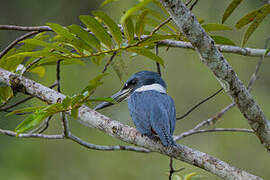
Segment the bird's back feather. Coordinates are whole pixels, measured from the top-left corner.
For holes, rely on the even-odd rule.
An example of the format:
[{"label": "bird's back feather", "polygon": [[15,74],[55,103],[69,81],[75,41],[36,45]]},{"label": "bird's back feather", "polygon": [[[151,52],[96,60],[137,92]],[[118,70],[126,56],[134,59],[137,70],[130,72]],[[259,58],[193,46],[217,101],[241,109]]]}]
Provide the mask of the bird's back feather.
[{"label": "bird's back feather", "polygon": [[152,129],[156,132],[162,143],[165,146],[176,145],[172,137],[175,126],[176,118],[175,107],[172,98],[165,93],[161,93],[157,91],[150,90],[150,91],[135,92],[129,97],[128,102],[129,110],[132,118],[136,127],[143,135],[147,135],[150,138],[154,136]]}]

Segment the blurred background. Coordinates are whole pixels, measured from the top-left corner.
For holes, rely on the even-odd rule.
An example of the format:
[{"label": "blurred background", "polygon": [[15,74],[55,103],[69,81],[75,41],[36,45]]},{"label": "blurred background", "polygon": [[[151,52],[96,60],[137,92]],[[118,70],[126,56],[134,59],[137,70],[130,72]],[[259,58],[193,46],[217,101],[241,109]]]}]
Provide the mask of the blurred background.
[{"label": "blurred background", "polygon": [[[97,179],[105,180],[124,179],[134,180],[141,179],[152,179],[159,180],[168,179],[169,163],[169,158],[156,153],[146,154],[130,152],[106,152],[89,150],[68,140],[19,139],[6,136],[0,134],[0,179],[13,180],[43,180],[52,179],[67,180],[78,179],[82,180]],[[127,1],[121,0],[110,5],[100,8],[101,1],[95,0],[49,0],[45,1],[39,0],[10,0],[1,2],[0,11],[0,24],[10,24],[30,26],[44,25],[48,22],[58,23],[62,25],[79,24],[78,16],[90,14],[91,10],[101,9],[107,12],[114,20],[118,21],[125,10],[134,5],[137,1]],[[198,102],[221,88],[219,84],[210,71],[200,60],[198,54],[191,50],[171,48],[167,51],[160,48],[160,55],[165,61],[165,69],[162,69],[162,75],[168,86],[168,94],[172,96],[175,102],[178,116],[183,115],[187,110]],[[270,157],[255,135],[243,133],[208,133],[187,137],[178,142],[211,155],[265,179],[270,179]],[[86,66],[72,65],[62,67],[62,90],[64,94],[71,95],[78,93],[86,84],[92,78],[102,71],[103,66],[97,66],[89,61]],[[155,64],[150,60],[140,57],[130,58],[126,55],[125,60],[129,72],[121,81],[111,68],[107,69],[110,75],[104,78],[104,85],[97,89],[95,97],[106,97],[119,90],[127,78],[135,72],[143,70],[156,70]],[[231,102],[230,96],[223,92],[221,94],[209,101],[183,120],[177,122],[175,135],[194,127],[199,122],[210,118]],[[259,73],[259,77],[253,89],[252,94],[268,118],[270,118],[270,98],[269,94],[270,84],[270,59],[266,58]],[[207,23],[220,23],[223,14],[230,1],[221,1],[209,0],[199,2],[193,10],[197,17],[205,19]],[[69,119],[72,132],[88,142],[104,145],[125,144],[95,129],[91,129],[83,126],[73,119]],[[258,58],[228,54],[224,54],[226,58],[242,80],[246,85],[255,68]],[[214,127],[226,127],[249,128],[247,122],[236,107],[225,114]],[[247,45],[248,47],[263,48],[265,40],[270,36],[270,16],[268,16],[251,37]],[[128,112],[127,103],[125,102],[100,112],[127,125],[134,126]],[[245,14],[262,6],[262,1],[246,0],[240,6],[227,21],[226,24],[232,26]],[[207,172],[179,161],[175,161],[175,168],[185,167],[185,170],[178,174],[183,175],[194,172],[204,176],[208,180],[214,180],[220,178]],[[20,116],[12,116],[6,117],[4,113],[0,113],[0,128],[5,129],[14,129],[18,123],[22,121],[24,117]],[[28,77],[48,86],[55,82],[55,67],[50,66],[45,68],[47,72],[44,78],[40,78],[36,75],[28,74]],[[4,48],[12,41],[22,33],[20,32],[0,30],[0,50]],[[233,31],[223,32],[217,34],[227,36],[240,46],[245,28],[239,31],[235,27]],[[46,133],[55,133],[60,132],[60,121],[58,116],[54,116]],[[21,106],[22,107],[40,104],[38,100],[32,100],[27,104]],[[26,96],[19,94],[13,102]]]}]

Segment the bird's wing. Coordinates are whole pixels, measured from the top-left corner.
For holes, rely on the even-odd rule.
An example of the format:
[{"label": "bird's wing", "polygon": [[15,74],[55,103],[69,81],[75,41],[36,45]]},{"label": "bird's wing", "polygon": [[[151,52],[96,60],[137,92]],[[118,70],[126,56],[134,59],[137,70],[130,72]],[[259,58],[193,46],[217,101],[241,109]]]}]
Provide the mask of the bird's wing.
[{"label": "bird's wing", "polygon": [[128,106],[131,117],[137,129],[140,133],[144,135],[150,136],[152,135],[151,131],[150,116],[149,108],[150,102],[148,101],[144,101],[144,97],[145,99],[144,93],[137,93],[135,92],[129,97],[128,102]]},{"label": "bird's wing", "polygon": [[172,98],[166,94],[164,94],[154,91],[147,91],[143,92],[137,92],[133,93],[129,100],[129,108],[131,116],[134,122],[136,127],[141,133],[149,136],[152,135],[151,127],[158,135],[160,139],[165,146],[173,145],[174,143],[172,136],[174,130],[176,117],[174,104]]}]

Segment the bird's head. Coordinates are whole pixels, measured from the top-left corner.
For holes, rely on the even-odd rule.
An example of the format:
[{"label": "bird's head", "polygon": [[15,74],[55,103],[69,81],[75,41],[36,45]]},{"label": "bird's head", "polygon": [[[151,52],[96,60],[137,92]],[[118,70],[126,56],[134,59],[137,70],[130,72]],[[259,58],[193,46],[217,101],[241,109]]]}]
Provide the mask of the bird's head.
[{"label": "bird's head", "polygon": [[[127,99],[132,93],[145,91],[152,90],[158,91],[162,93],[166,93],[166,84],[159,74],[155,72],[149,71],[140,71],[131,76],[126,82],[121,90],[117,93],[111,96],[115,101],[120,102]],[[104,108],[113,105],[113,103],[109,102],[104,102],[95,107],[95,110],[103,109]]]}]

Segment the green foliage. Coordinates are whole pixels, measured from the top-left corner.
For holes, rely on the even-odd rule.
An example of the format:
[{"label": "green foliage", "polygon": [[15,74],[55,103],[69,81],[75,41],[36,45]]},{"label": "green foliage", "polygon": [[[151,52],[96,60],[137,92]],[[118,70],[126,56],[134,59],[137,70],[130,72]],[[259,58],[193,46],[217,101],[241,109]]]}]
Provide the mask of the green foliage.
[{"label": "green foliage", "polygon": [[127,17],[123,23],[122,22],[124,33],[128,41],[128,42],[132,42],[132,41],[134,38],[135,31],[133,22],[131,18],[132,17],[128,17],[128,19]]},{"label": "green foliage", "polygon": [[264,55],[265,56],[269,54],[270,53],[270,49],[267,49]]},{"label": "green foliage", "polygon": [[270,4],[266,4],[255,12],[250,14],[253,16],[251,18],[249,13],[246,18],[246,16],[239,20],[242,22],[238,22],[238,27],[240,28],[245,25],[244,24],[243,22],[247,22],[247,24],[251,22],[252,21],[242,20],[245,19],[249,19],[249,20],[253,19],[251,24],[245,33],[242,44],[242,46],[244,46],[250,37],[252,35],[259,25],[263,20],[266,16],[270,14]]},{"label": "green foliage", "polygon": [[243,0],[233,0],[226,9],[223,15],[222,22],[223,24],[227,19],[232,13],[239,5]]},{"label": "green foliage", "polygon": [[118,44],[119,48],[122,41],[122,34],[118,26],[107,14],[102,11],[92,11],[93,16],[94,15],[100,19],[106,24],[109,29],[112,36]]},{"label": "green foliage", "polygon": [[106,48],[111,48],[112,45],[110,36],[104,28],[94,17],[87,15],[82,15],[81,14],[80,19],[86,26],[90,31],[94,33],[97,38],[98,39],[108,47]]},{"label": "green foliage", "polygon": [[102,2],[101,7],[102,7],[108,4],[113,2],[117,2],[119,0],[106,0]]},{"label": "green foliage", "polygon": [[[251,23],[251,24],[246,31],[243,38],[242,42],[242,46],[244,46],[247,42],[250,37],[258,27],[266,16],[270,14],[270,4],[265,4],[265,5],[258,9],[251,12],[244,16],[236,23],[235,27],[238,29],[239,29],[248,24]],[[222,22],[223,24],[226,20],[231,14],[238,6],[242,1],[243,0],[233,0],[227,8],[223,16]]]},{"label": "green foliage", "polygon": [[148,15],[148,10],[144,10],[139,16],[138,18],[137,18],[135,31],[138,38],[142,37],[141,36],[144,32],[145,25],[146,19],[147,13]]},{"label": "green foliage", "polygon": [[120,22],[123,23],[125,20],[136,12],[143,8],[148,4],[154,0],[141,0],[138,4],[127,10],[126,12],[121,18]]},{"label": "green foliage", "polygon": [[203,24],[202,26],[205,30],[206,31],[221,31],[228,30],[232,30],[229,26],[221,24]]},{"label": "green foliage", "polygon": [[235,45],[235,43],[231,40],[225,37],[221,36],[211,36],[213,39],[217,44],[230,45]]},{"label": "green foliage", "polygon": [[6,86],[0,86],[0,103],[4,103],[8,102],[8,100],[12,98],[14,95],[13,96],[13,92],[11,88],[12,87]]},{"label": "green foliage", "polygon": [[21,113],[32,113],[24,119],[15,129],[15,132],[19,134],[27,131],[35,127],[39,124],[46,118],[60,112],[65,112],[69,111],[71,112],[71,116],[76,119],[78,115],[78,111],[81,106],[86,103],[87,104],[91,104],[89,103],[103,100],[101,101],[110,101],[112,102],[111,98],[90,99],[91,96],[95,91],[97,87],[103,84],[101,81],[104,76],[109,75],[107,74],[101,74],[91,80],[90,81],[88,85],[83,89],[81,93],[72,97],[66,97],[62,102],[58,102],[54,104],[46,106],[42,106],[25,108],[16,110],[7,115],[11,115]]},{"label": "green foliage", "polygon": [[164,66],[164,63],[162,59],[158,56],[153,53],[149,50],[145,48],[133,47],[135,48],[129,48],[128,51],[134,52],[140,55],[146,56],[147,57],[157,62],[163,66]]}]

